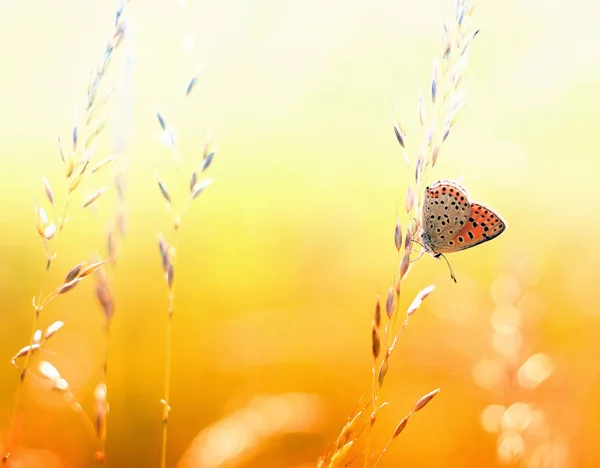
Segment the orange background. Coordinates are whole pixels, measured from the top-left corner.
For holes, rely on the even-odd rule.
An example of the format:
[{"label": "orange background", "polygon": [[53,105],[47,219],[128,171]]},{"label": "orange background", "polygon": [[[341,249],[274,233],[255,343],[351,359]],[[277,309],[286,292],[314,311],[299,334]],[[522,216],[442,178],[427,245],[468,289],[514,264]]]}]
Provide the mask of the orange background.
[{"label": "orange background", "polygon": [[[374,299],[392,284],[398,260],[391,237],[410,176],[389,123],[392,114],[403,117],[413,158],[418,144],[417,95],[428,90],[433,57],[439,48],[442,21],[454,11],[450,1],[308,2],[230,0],[222,2],[133,2],[128,6],[129,36],[115,57],[106,83],[121,87],[110,110],[114,119],[101,138],[99,152],[106,156],[120,143],[128,175],[126,203],[128,230],[113,277],[117,307],[109,337],[108,390],[111,409],[106,450],[107,466],[158,466],[167,297],[156,240],[159,230],[170,238],[164,202],[156,186],[157,173],[178,197],[184,197],[189,175],[173,173],[169,151],[159,142],[158,109],[175,128],[184,158],[199,161],[206,138],[214,132],[219,149],[209,175],[215,182],[193,204],[179,231],[171,415],[169,425],[169,466],[174,466],[198,432],[249,406],[255,396],[304,394],[297,417],[306,416],[306,431],[253,440],[254,451],[230,466],[265,467],[311,467],[334,439],[361,397],[366,401],[370,392],[370,329]],[[465,79],[470,103],[443,148],[431,178],[460,178],[475,198],[497,209],[507,219],[508,231],[492,243],[449,256],[459,281],[453,285],[444,263],[426,257],[415,266],[402,292],[406,306],[425,285],[438,286],[405,330],[392,359],[382,397],[390,403],[377,420],[374,449],[381,447],[418,397],[441,385],[444,391],[419,413],[392,445],[381,466],[501,466],[502,436],[482,427],[482,411],[491,404],[528,403],[536,419],[522,433],[523,466],[599,466],[600,386],[597,358],[600,302],[596,290],[598,220],[596,127],[600,117],[600,61],[596,2],[581,0],[567,7],[560,2],[514,1],[479,3],[472,18],[482,31],[475,41]],[[31,298],[38,292],[45,264],[42,243],[34,227],[32,204],[44,202],[41,173],[60,188],[63,168],[56,147],[56,135],[68,141],[76,110],[83,102],[90,68],[98,63],[113,20],[114,2],[5,1],[1,4],[0,157],[0,295],[3,299],[0,318],[0,427],[5,434],[19,377],[9,358],[28,343],[32,317]],[[89,415],[93,417],[93,390],[100,377],[104,345],[103,319],[89,280],[56,301],[40,318],[44,327],[59,319],[68,323],[31,362],[51,361],[60,371]],[[42,466],[94,466],[95,438],[63,399],[32,380],[26,383],[16,432],[25,458],[44,460]],[[71,267],[98,251],[104,255],[106,227],[116,208],[112,190],[91,209],[75,214],[57,245],[58,254],[48,285],[57,286]],[[551,375],[534,390],[520,387],[515,373],[529,357],[542,352],[551,362]],[[85,195],[109,180],[109,171],[81,187]],[[188,79],[202,67],[197,84],[189,99],[182,98]],[[236,442],[213,439],[211,443],[232,448]],[[280,405],[267,418],[283,418]]]}]

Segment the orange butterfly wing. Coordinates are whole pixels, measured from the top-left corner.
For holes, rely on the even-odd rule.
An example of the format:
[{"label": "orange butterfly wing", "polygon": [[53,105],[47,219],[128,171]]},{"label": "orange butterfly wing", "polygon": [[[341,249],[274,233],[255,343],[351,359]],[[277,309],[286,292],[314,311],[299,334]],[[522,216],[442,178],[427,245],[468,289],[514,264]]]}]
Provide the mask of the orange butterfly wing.
[{"label": "orange butterfly wing", "polygon": [[476,202],[471,202],[470,215],[466,223],[452,239],[448,241],[447,245],[443,248],[437,248],[437,251],[443,253],[449,253],[467,249],[488,241],[500,235],[506,228],[506,223],[502,217],[489,208]]}]

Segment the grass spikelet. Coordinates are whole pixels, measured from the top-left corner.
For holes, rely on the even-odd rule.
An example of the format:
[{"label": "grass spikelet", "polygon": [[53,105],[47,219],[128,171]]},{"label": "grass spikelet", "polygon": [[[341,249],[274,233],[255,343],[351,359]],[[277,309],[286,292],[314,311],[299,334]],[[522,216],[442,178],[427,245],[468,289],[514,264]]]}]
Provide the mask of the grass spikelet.
[{"label": "grass spikelet", "polygon": [[22,348],[12,357],[11,362],[17,369],[18,367],[15,361],[19,358],[29,355],[30,353],[32,354],[40,348],[40,344],[33,343],[30,345],[28,345]]},{"label": "grass spikelet", "polygon": [[441,390],[442,389],[438,388],[421,397],[415,404],[412,412],[416,412],[420,410],[428,404]]},{"label": "grass spikelet", "polygon": [[397,221],[394,234],[394,243],[397,250],[400,251],[402,247],[402,230],[401,225],[400,218],[397,218]]},{"label": "grass spikelet", "polygon": [[170,204],[172,203],[172,200],[168,190],[165,185],[166,184],[162,183],[159,179],[158,184],[159,188],[162,195],[165,200]]},{"label": "grass spikelet", "polygon": [[67,283],[73,280],[78,277],[81,270],[87,265],[87,261],[85,261],[80,263],[71,269],[66,276],[64,282]]},{"label": "grass spikelet", "polygon": [[114,162],[118,160],[120,158],[116,155],[114,155],[101,161],[96,164],[90,171],[91,173],[95,173]]},{"label": "grass spikelet", "polygon": [[402,148],[405,148],[405,143],[404,141],[405,137],[403,133],[398,124],[395,124],[394,127],[394,131],[398,142]]},{"label": "grass spikelet", "polygon": [[410,415],[406,415],[400,422],[396,427],[392,435],[392,439],[394,439],[400,435],[401,433],[406,427],[410,418]]},{"label": "grass spikelet", "polygon": [[417,294],[417,295],[409,307],[407,311],[407,317],[411,317],[421,305],[423,300],[435,289],[435,285],[430,285]]},{"label": "grass spikelet", "polygon": [[160,112],[157,112],[156,114],[159,124],[163,131],[165,131],[167,130],[167,126],[164,118]]},{"label": "grass spikelet", "polygon": [[380,298],[381,297],[377,296],[376,301],[376,303],[374,315],[374,327],[379,328],[381,320],[381,307]]},{"label": "grass spikelet", "polygon": [[386,299],[386,312],[387,316],[391,319],[394,312],[395,306],[395,295],[394,291],[392,287],[388,288],[388,293]]},{"label": "grass spikelet", "polygon": [[63,328],[65,322],[61,321],[55,321],[57,322],[53,322],[50,326],[47,327],[44,337],[46,341],[47,340],[51,337],[55,335],[59,330]]},{"label": "grass spikelet", "polygon": [[53,205],[54,203],[54,194],[52,189],[50,183],[46,177],[47,176],[42,176],[42,181],[45,193],[49,202]]},{"label": "grass spikelet", "polygon": [[86,264],[81,270],[78,276],[81,278],[83,278],[97,271],[104,265],[109,262],[113,261],[113,259],[107,259],[105,260],[101,260],[90,264]]},{"label": "grass spikelet", "polygon": [[389,367],[389,355],[390,354],[386,353],[385,357],[381,363],[378,373],[378,377],[377,378],[379,387],[381,387],[382,386]]},{"label": "grass spikelet", "polygon": [[57,293],[59,295],[64,294],[70,291],[77,286],[82,279],[83,278],[75,278],[75,279],[69,282],[64,284],[60,287],[58,288]]},{"label": "grass spikelet", "polygon": [[373,357],[376,361],[377,360],[381,347],[381,343],[378,330],[376,326],[373,326],[372,331],[372,351]]},{"label": "grass spikelet", "polygon": [[83,208],[85,208],[89,206],[97,200],[108,190],[108,187],[104,187],[97,190],[88,196],[85,200],[83,204]]},{"label": "grass spikelet", "polygon": [[196,198],[201,193],[209,186],[213,183],[211,179],[205,179],[193,185],[191,192],[191,196],[192,200]]},{"label": "grass spikelet", "polygon": [[197,79],[197,77],[195,76],[193,77],[192,77],[188,84],[186,88],[185,95],[188,96],[190,95],[192,91],[195,86]]},{"label": "grass spikelet", "polygon": [[406,250],[403,255],[399,267],[399,276],[402,280],[403,279],[405,278],[409,270],[410,264],[410,251]]}]

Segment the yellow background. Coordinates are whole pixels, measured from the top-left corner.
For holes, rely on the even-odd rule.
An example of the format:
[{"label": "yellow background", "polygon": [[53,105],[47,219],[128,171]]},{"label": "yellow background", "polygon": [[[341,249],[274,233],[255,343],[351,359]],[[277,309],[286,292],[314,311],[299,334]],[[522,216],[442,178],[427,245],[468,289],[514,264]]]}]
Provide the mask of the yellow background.
[{"label": "yellow background", "polygon": [[[117,307],[110,333],[108,390],[111,409],[108,429],[107,466],[158,466],[167,296],[156,241],[159,229],[169,233],[165,205],[156,185],[157,172],[169,187],[187,186],[189,176],[170,173],[171,155],[159,141],[158,109],[176,129],[183,156],[199,161],[206,138],[214,131],[219,148],[209,175],[215,180],[185,216],[179,233],[169,465],[174,465],[199,431],[245,406],[257,395],[299,392],[314,395],[319,403],[310,432],[272,437],[237,467],[303,467],[311,465],[333,440],[360,398],[367,401],[370,390],[370,329],[374,300],[392,284],[398,260],[391,237],[411,173],[404,163],[389,120],[394,114],[403,117],[413,158],[419,141],[417,95],[428,91],[434,54],[439,52],[442,20],[453,13],[452,1],[225,1],[215,2],[133,1],[128,7],[129,35],[114,59],[106,84],[125,86],[111,107],[116,122],[102,134],[100,152],[107,157],[116,141],[125,141],[128,232],[113,276]],[[564,463],[525,466],[599,466],[597,443],[600,428],[598,338],[600,303],[597,292],[598,253],[597,128],[600,117],[600,61],[596,2],[512,1],[478,3],[473,20],[479,28],[464,81],[470,103],[445,144],[430,179],[460,178],[474,198],[501,212],[510,227],[491,243],[449,257],[459,281],[453,285],[443,262],[425,258],[416,265],[402,293],[406,306],[425,285],[438,285],[403,335],[392,359],[382,397],[390,403],[377,421],[374,447],[380,448],[419,396],[443,385],[443,392],[417,415],[391,447],[381,466],[497,466],[497,435],[482,429],[481,413],[487,405],[526,402],[545,412],[552,447],[565,456]],[[115,2],[3,0],[0,4],[0,142],[0,297],[0,428],[5,435],[18,380],[9,358],[28,341],[32,318],[31,299],[39,289],[44,267],[43,245],[34,227],[33,204],[43,202],[42,172],[59,188],[63,171],[56,145],[57,134],[67,140],[84,97],[90,68],[98,63],[113,20]],[[100,377],[103,348],[102,315],[94,299],[92,279],[55,302],[41,317],[44,327],[60,318],[68,323],[47,345],[54,354],[43,355],[68,379],[85,410],[93,417],[93,388]],[[23,396],[17,437],[40,459],[50,456],[58,466],[94,466],[95,440],[66,403],[31,380]],[[504,386],[481,388],[474,377],[481,360],[498,358],[493,341],[494,291],[507,289],[522,316],[522,347],[507,368],[518,368],[531,354],[546,353],[554,363],[551,377],[534,391]],[[115,207],[111,192],[92,209],[75,215],[60,241],[49,285],[58,285],[70,267],[104,249],[106,227]],[[182,98],[187,81],[202,68],[192,96]],[[81,190],[85,194],[100,186],[90,178]],[[527,457],[541,444],[527,438]]]}]

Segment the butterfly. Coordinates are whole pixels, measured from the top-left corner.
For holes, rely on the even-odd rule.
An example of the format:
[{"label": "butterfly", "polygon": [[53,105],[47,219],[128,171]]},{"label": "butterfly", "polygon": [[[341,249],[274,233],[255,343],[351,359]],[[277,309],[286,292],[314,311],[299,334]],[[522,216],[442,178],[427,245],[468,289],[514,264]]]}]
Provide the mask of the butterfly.
[{"label": "butterfly", "polygon": [[[461,184],[448,180],[440,180],[425,189],[425,195],[422,209],[420,238],[425,250],[437,259],[445,253],[451,253],[467,249],[491,240],[500,235],[506,228],[506,223],[500,215],[484,205],[470,201],[468,191]],[[452,278],[456,280],[451,270]]]}]

